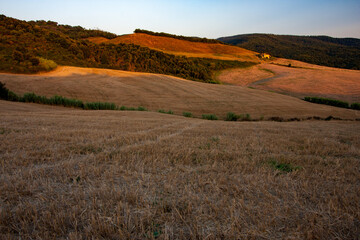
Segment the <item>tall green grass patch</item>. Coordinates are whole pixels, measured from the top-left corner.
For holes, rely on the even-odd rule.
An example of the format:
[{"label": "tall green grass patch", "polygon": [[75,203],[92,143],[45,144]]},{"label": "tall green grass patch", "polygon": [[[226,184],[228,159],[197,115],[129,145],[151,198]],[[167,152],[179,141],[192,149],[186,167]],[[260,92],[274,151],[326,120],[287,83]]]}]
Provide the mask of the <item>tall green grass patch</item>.
[{"label": "tall green grass patch", "polygon": [[214,114],[203,114],[202,117],[202,119],[211,120],[218,120],[218,117]]},{"label": "tall green grass patch", "polygon": [[185,117],[189,117],[189,118],[193,117],[192,113],[188,112],[183,112],[183,116]]},{"label": "tall green grass patch", "polygon": [[226,116],[226,119],[224,120],[229,121],[236,121],[241,117],[232,112],[228,112]]},{"label": "tall green grass patch", "polygon": [[84,109],[87,110],[117,110],[117,106],[113,103],[105,102],[89,102],[84,104]]}]

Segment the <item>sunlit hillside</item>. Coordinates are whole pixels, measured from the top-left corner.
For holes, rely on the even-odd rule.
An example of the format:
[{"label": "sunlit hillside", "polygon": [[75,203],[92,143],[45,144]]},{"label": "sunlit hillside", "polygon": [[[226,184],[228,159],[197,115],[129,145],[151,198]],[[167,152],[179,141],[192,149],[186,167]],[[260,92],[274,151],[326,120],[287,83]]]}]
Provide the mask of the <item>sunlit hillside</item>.
[{"label": "sunlit hillside", "polygon": [[172,38],[171,37],[155,36],[147,34],[141,33],[136,33],[134,34],[124,35],[116,38],[110,39],[102,37],[92,37],[87,39],[95,43],[107,43],[120,44],[118,43],[134,44],[147,47],[158,50],[168,53],[190,57],[212,58],[217,59],[228,60],[251,61],[255,62],[259,62],[259,58],[255,55],[258,53],[235,46],[226,45],[218,43],[210,43],[194,42]]}]

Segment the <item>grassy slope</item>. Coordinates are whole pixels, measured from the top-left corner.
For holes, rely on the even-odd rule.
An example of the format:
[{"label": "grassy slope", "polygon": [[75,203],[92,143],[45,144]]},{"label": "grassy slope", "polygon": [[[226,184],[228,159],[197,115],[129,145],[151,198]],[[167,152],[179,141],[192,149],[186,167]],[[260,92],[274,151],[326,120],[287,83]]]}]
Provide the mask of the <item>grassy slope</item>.
[{"label": "grassy slope", "polygon": [[[326,67],[308,64],[298,61],[283,59],[278,59],[270,62],[266,62],[251,68],[243,69],[225,70],[218,76],[218,80],[225,83],[243,86],[249,86],[264,90],[270,90],[287,94],[298,97],[313,96],[333,98],[350,102],[360,102],[360,71]],[[286,67],[289,63],[294,67]]]},{"label": "grassy slope", "polygon": [[160,109],[171,110],[180,116],[185,110],[199,117],[203,114],[214,114],[223,119],[228,111],[240,114],[248,113],[253,117],[260,118],[261,116],[268,117],[278,116],[287,118],[316,116],[325,117],[331,116],[343,118],[358,118],[358,111],[349,110],[308,103],[295,98],[270,92],[234,86],[206,84],[163,75],[136,73],[113,70],[69,67],[60,67],[56,71],[44,74],[28,76],[30,75],[0,74],[1,79],[11,91],[20,94],[27,92],[34,92],[39,95],[52,96],[56,94],[85,101],[94,101],[111,102],[129,107],[143,106],[154,111]]},{"label": "grassy slope", "polygon": [[251,50],[259,52],[267,52],[274,56],[279,57],[298,60],[315,64],[332,67],[354,69],[360,70],[360,39],[348,38],[333,38],[325,36],[298,36],[284,35],[262,34],[247,34],[229,37],[219,38],[221,41],[239,46]]},{"label": "grassy slope", "polygon": [[[359,138],[360,124],[352,122],[322,122],[278,123],[266,122],[248,123],[214,122],[146,112],[114,112],[82,111],[56,107],[0,101],[0,204],[0,239],[28,238],[33,239],[85,239],[89,238],[124,239],[139,239],[160,237],[157,239],[242,239],[357,239],[360,234],[359,227],[360,217],[359,170],[360,146]],[[281,164],[298,168],[290,173],[274,168]]]},{"label": "grassy slope", "polygon": [[218,59],[227,60],[233,60],[248,61],[259,62],[258,57],[256,57],[256,53],[242,48],[226,45],[218,43],[208,43],[194,42],[182,40],[177,39],[169,37],[156,36],[140,33],[133,34],[125,35],[112,39],[108,39],[101,37],[94,37],[87,39],[95,43],[107,43],[120,44],[118,43],[134,44],[143,46],[162,51],[168,53],[179,55],[183,55],[189,57],[201,57]]}]

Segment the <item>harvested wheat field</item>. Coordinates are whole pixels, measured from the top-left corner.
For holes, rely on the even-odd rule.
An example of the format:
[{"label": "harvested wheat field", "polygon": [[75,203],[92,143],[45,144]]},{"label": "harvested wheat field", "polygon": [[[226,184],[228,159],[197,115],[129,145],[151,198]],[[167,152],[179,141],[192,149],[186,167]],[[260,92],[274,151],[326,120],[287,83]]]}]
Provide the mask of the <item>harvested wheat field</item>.
[{"label": "harvested wheat field", "polygon": [[[249,86],[264,90],[270,90],[291,95],[297,97],[314,96],[332,98],[352,102],[360,102],[360,71],[334,68],[319,66],[305,63],[293,60],[281,59],[277,59],[271,63],[267,62],[245,69],[239,69],[225,70],[218,76],[218,80],[226,83],[243,86]],[[291,63],[291,67],[287,66]]]},{"label": "harvested wheat field", "polygon": [[255,55],[258,53],[238,47],[216,43],[217,44],[212,43],[190,42],[192,41],[181,40],[169,37],[156,36],[140,33],[136,33],[134,34],[125,35],[112,39],[108,39],[101,37],[96,37],[88,38],[89,41],[100,44],[101,43],[108,43],[117,44],[122,43],[139,45],[153,49],[176,55],[180,55],[190,57],[211,58],[215,59],[228,60],[237,60],[244,61],[259,62],[259,58]]},{"label": "harvested wheat field", "polygon": [[360,111],[351,110],[316,104],[306,102],[296,98],[280,94],[237,86],[206,84],[158,74],[137,73],[113,70],[84,68],[68,67],[60,67],[56,70],[49,73],[34,75],[6,74],[0,74],[0,81],[6,84],[6,87],[18,94],[33,92],[39,95],[51,96],[56,95],[87,101],[113,102],[120,106],[135,107],[142,106],[152,111],[156,111],[160,109],[171,110],[176,114],[181,116],[183,112],[190,112],[196,117],[200,117],[204,114],[215,114],[223,120],[228,112],[233,112],[239,114],[249,114],[254,118],[258,119],[262,117],[303,118],[318,116],[324,118],[330,116],[346,119],[353,119],[360,118]]},{"label": "harvested wheat field", "polygon": [[360,126],[357,122],[335,121],[311,121],[284,123],[268,122],[232,122],[200,120],[149,112],[87,111],[22,103],[0,102],[0,239],[7,239],[342,239],[358,239],[360,235],[360,140],[359,136]]}]

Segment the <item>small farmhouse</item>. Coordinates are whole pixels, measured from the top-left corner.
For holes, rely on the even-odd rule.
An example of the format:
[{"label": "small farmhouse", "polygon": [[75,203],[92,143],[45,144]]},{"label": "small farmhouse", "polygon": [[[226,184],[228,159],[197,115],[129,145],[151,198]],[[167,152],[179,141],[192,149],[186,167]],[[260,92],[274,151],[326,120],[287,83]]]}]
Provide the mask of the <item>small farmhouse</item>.
[{"label": "small farmhouse", "polygon": [[271,58],[270,54],[265,53],[261,53],[260,56],[262,59],[270,59]]}]

